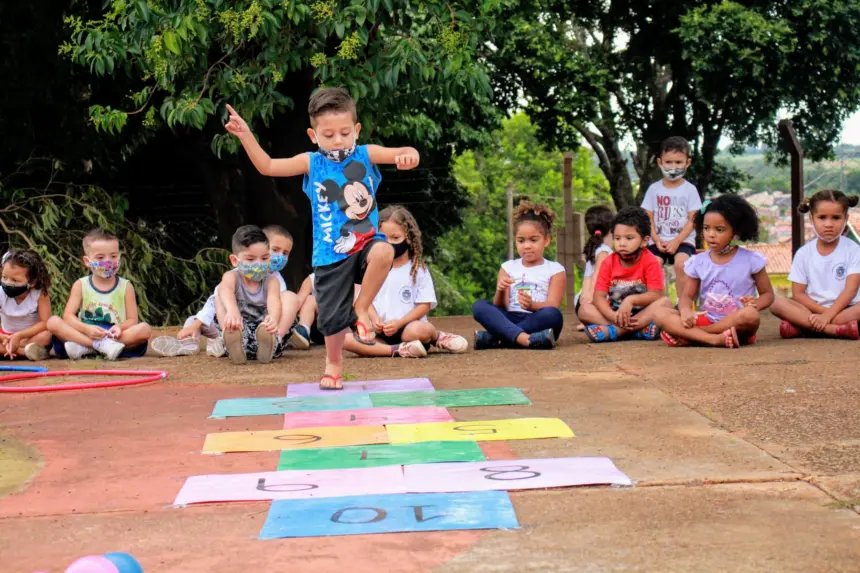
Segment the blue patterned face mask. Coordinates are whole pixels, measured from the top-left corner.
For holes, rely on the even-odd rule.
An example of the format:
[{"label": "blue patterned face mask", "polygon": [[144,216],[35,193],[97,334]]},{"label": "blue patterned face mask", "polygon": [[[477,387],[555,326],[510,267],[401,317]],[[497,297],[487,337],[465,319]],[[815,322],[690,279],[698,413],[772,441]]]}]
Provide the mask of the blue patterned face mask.
[{"label": "blue patterned face mask", "polygon": [[271,253],[270,260],[270,268],[272,272],[279,272],[284,269],[287,264],[288,260],[288,256],[283,253],[276,253]]},{"label": "blue patterned face mask", "polygon": [[259,282],[264,281],[270,270],[270,262],[240,262],[237,267],[239,274],[250,281]]}]

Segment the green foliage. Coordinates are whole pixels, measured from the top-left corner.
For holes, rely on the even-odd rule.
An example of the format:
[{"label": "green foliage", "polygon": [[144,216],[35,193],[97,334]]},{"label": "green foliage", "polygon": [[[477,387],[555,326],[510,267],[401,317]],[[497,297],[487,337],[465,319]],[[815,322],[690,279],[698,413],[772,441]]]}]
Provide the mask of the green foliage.
[{"label": "green foliage", "polygon": [[627,2],[530,0],[505,14],[510,28],[500,35],[492,61],[498,71],[496,84],[508,106],[527,98],[529,113],[550,143],[569,148],[582,138],[596,151],[617,206],[637,202],[627,167],[631,158],[624,142],[634,142],[633,165],[640,180],[639,194],[660,175],[653,162],[661,141],[671,135],[681,135],[692,141],[697,184],[703,193],[713,184],[721,191],[739,187],[734,172],[716,171],[720,138],[728,136],[738,145],[765,143],[776,149],[777,120],[787,109],[811,159],[827,158],[847,116],[860,105],[860,0],[798,0],[774,2],[676,0],[667,2]]},{"label": "green foliage", "polygon": [[[53,311],[61,314],[74,281],[88,273],[82,262],[82,237],[93,227],[102,227],[119,236],[123,262],[119,273],[134,285],[142,319],[156,325],[181,323],[188,315],[197,311],[197,306],[209,293],[227,267],[227,252],[219,249],[208,249],[200,252],[191,260],[178,259],[161,247],[167,240],[164,229],[126,218],[128,203],[123,196],[109,193],[100,187],[62,183],[56,179],[64,167],[56,160],[33,160],[0,182],[0,227],[7,236],[12,248],[29,248],[39,253],[49,269],[52,279],[50,293]],[[42,188],[19,187],[16,180],[26,180],[32,171],[41,172],[43,163],[49,164],[50,179]]]},{"label": "green foliage", "polygon": [[[100,102],[91,108],[92,123],[101,131],[118,132],[136,114],[143,114],[142,127],[149,129],[184,127],[201,130],[210,120],[224,122],[223,102],[229,102],[250,121],[259,119],[268,125],[278,111],[306,104],[291,97],[291,85],[284,85],[284,78],[311,68],[317,84],[346,86],[356,99],[365,100],[360,107],[365,132],[379,136],[416,138],[428,144],[458,141],[475,141],[478,136],[464,119],[492,114],[490,78],[483,55],[502,6],[511,0],[483,0],[479,2],[443,2],[439,0],[417,3],[388,0],[318,0],[314,1],[270,0],[176,0],[168,2],[149,0],[113,0],[106,4],[101,18],[88,20],[74,15],[66,19],[70,40],[62,45],[59,52],[98,76],[124,76],[139,84],[137,94],[146,94],[145,99],[132,97],[133,108],[125,111],[121,102]],[[223,135],[212,140],[213,152],[235,151],[236,145]]]},{"label": "green foliage", "polygon": [[[547,204],[559,214],[563,215],[562,180],[562,152],[545,146],[538,136],[538,129],[523,112],[501,122],[503,127],[492,135],[492,143],[476,151],[465,151],[454,160],[454,176],[469,198],[471,205],[463,211],[463,224],[445,234],[439,241],[434,266],[434,280],[441,314],[468,314],[475,299],[491,297],[494,291],[500,265],[507,258],[508,242],[508,227],[506,209],[507,187],[512,186],[515,204],[524,199]],[[584,210],[591,205],[611,201],[605,179],[588,151],[581,149],[573,156],[573,196],[575,210]],[[555,246],[553,242],[547,252],[547,257],[554,258]]]}]

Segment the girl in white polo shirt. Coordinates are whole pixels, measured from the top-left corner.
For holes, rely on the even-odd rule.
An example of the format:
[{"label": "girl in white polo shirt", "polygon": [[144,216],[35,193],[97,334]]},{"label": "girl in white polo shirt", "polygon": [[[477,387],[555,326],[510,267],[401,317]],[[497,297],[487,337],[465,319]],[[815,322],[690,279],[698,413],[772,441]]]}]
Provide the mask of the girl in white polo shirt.
[{"label": "girl in white polo shirt", "polygon": [[843,235],[847,223],[849,207],[858,205],[858,196],[848,196],[837,190],[823,190],[803,200],[799,208],[800,213],[809,213],[817,239],[806,244],[795,254],[789,278],[792,283],[792,298],[778,297],[771,307],[771,312],[782,320],[779,331],[782,338],[793,338],[801,336],[818,335],[856,340],[860,338],[858,323],[860,316],[860,246]]},{"label": "girl in white polo shirt", "polygon": [[564,267],[559,263],[545,259],[543,255],[551,240],[552,230],[556,215],[547,206],[523,201],[519,205],[514,214],[516,248],[521,258],[505,262],[499,272],[496,293],[492,302],[479,299],[473,306],[473,316],[486,330],[475,332],[475,350],[509,347],[516,347],[536,349],[550,349],[555,347],[563,325],[563,317],[559,309],[565,292],[566,276]]},{"label": "girl in white polo shirt", "polygon": [[51,315],[51,307],[48,291],[50,284],[50,276],[42,259],[33,251],[9,251],[2,259],[2,277],[0,293],[0,347],[4,356],[11,359],[17,356],[25,356],[33,361],[48,359],[51,340],[51,334],[47,329],[47,322]]},{"label": "girl in white polo shirt", "polygon": [[466,339],[455,334],[438,331],[426,316],[437,304],[432,277],[422,258],[423,250],[420,230],[412,214],[403,206],[392,206],[381,211],[379,215],[379,228],[395,251],[393,266],[370,308],[371,321],[377,334],[373,344],[366,344],[352,336],[347,336],[344,349],[365,356],[398,356],[406,358],[417,358],[426,357],[428,348],[455,353],[465,352],[469,346]]}]

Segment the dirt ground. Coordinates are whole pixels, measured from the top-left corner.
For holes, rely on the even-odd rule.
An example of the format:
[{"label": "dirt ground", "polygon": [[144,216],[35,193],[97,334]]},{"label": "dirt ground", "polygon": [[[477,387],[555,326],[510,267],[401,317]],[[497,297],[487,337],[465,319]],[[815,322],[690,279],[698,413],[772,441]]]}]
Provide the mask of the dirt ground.
[{"label": "dirt ground", "polygon": [[[768,318],[755,345],[738,350],[670,348],[662,343],[587,344],[584,335],[567,328],[557,351],[492,351],[455,356],[433,355],[425,360],[347,359],[347,373],[359,379],[429,377],[437,389],[519,386],[533,405],[452,409],[457,421],[545,416],[562,418],[578,436],[569,440],[531,440],[492,444],[485,449],[492,458],[607,455],[637,483],[634,488],[581,488],[511,493],[521,528],[513,531],[414,533],[266,541],[257,540],[269,503],[239,503],[173,508],[171,503],[187,475],[273,470],[278,462],[275,452],[206,456],[200,454],[204,435],[220,431],[281,428],[282,416],[208,420],[214,401],[230,397],[283,396],[286,383],[315,380],[321,372],[324,351],[293,352],[272,364],[239,367],[202,356],[166,360],[148,357],[119,367],[166,369],[170,377],[164,382],[129,388],[0,396],[0,573],[62,572],[77,556],[127,550],[139,559],[148,573],[270,571],[310,572],[345,571],[462,572],[581,571],[860,571],[860,391],[857,342],[822,340],[780,341],[775,320]],[[436,320],[440,328],[468,335],[476,326],[469,317]],[[104,362],[48,363],[52,369],[105,367]]]}]

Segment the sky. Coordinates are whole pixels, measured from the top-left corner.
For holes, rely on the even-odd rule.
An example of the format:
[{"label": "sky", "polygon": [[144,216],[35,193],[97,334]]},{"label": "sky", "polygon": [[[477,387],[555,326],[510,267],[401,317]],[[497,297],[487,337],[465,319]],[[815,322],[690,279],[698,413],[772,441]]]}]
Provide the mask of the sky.
[{"label": "sky", "polygon": [[855,145],[860,145],[860,112],[858,112],[849,117],[845,124],[843,132],[843,143]]}]

